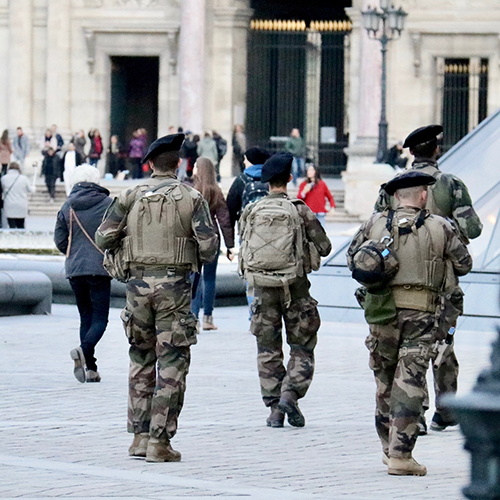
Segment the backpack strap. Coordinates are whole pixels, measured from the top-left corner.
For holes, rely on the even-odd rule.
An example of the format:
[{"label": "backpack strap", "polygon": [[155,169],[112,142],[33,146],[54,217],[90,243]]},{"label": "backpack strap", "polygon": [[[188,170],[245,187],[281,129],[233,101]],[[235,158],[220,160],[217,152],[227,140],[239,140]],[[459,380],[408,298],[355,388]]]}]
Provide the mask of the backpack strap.
[{"label": "backpack strap", "polygon": [[75,220],[78,225],[83,233],[96,250],[104,256],[104,252],[97,246],[95,242],[88,233],[77,216],[75,211],[71,206],[69,210],[70,218],[69,237],[68,239],[69,241],[66,254],[66,257],[69,257],[71,249],[73,236],[73,220]]}]

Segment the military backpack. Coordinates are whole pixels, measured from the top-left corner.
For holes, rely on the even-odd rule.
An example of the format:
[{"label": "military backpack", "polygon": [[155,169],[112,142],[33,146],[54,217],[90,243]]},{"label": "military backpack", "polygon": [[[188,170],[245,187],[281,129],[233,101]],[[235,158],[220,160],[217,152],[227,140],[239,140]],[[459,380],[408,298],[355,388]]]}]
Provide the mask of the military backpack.
[{"label": "military backpack", "polygon": [[298,200],[291,201],[285,198],[266,197],[251,205],[244,211],[240,223],[242,239],[239,262],[240,270],[249,284],[250,291],[254,286],[263,287],[283,287],[285,291],[286,301],[290,300],[289,286],[299,277],[304,275],[304,252],[305,236],[302,219],[295,205],[302,202]]}]

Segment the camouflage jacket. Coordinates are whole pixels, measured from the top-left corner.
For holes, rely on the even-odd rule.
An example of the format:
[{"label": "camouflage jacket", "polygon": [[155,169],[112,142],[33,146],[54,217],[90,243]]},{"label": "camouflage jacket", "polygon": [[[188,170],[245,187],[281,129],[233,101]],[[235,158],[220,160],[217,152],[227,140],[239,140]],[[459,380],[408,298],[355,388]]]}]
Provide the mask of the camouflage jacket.
[{"label": "camouflage jacket", "polygon": [[[466,186],[461,179],[451,174],[440,172],[436,162],[428,159],[417,158],[410,168],[416,169],[433,176],[437,179],[437,183],[430,187],[430,195],[427,207],[431,213],[451,219],[456,225],[463,241],[468,244],[470,239],[476,239],[481,233],[483,226],[479,218],[472,205],[472,201],[470,195]],[[395,208],[395,202],[393,197],[387,194],[382,186],[380,190],[378,198],[374,208],[376,212],[382,212],[388,208]]]},{"label": "camouflage jacket", "polygon": [[[451,262],[454,272],[456,276],[462,276],[468,273],[472,267],[472,258],[469,253],[466,246],[459,236],[457,231],[452,224],[444,218],[437,215],[429,215],[425,220],[425,224],[432,226],[432,231],[442,231],[444,237],[443,254],[442,256],[443,260]],[[364,242],[380,235],[374,235],[372,230],[376,222],[383,218],[387,219],[388,211],[381,213],[376,213],[367,221],[361,226],[355,235],[347,251],[347,262],[350,270],[353,270],[353,258],[355,253]],[[419,209],[407,207],[398,207],[396,211],[395,219],[405,217],[410,218],[415,216]],[[413,265],[415,263],[409,262],[400,262],[400,267]]]},{"label": "camouflage jacket", "polygon": [[[303,221],[306,239],[313,244],[317,250],[320,256],[328,256],[331,250],[331,243],[324,229],[318,220],[316,216],[307,205],[302,202],[295,204],[295,205],[299,214]],[[282,192],[276,193],[271,192],[266,196],[270,198],[278,198],[280,197],[289,199],[288,195]],[[253,207],[252,203],[245,208],[245,212],[249,212]],[[244,231],[242,226],[240,229],[240,235]],[[242,215],[242,220],[246,219]]]},{"label": "camouflage jacket", "polygon": [[[153,173],[151,178],[135,186],[122,191],[109,207],[104,216],[103,220],[96,233],[95,238],[96,243],[102,250],[115,248],[119,245],[122,238],[126,236],[127,216],[137,198],[138,192],[141,187],[147,186],[153,188],[169,179],[176,179],[175,175],[168,173]],[[200,193],[191,187],[186,186],[193,199],[192,229],[193,237],[198,242],[198,252],[201,263],[212,262],[216,256],[218,248],[218,237],[213,225],[208,206]]]}]

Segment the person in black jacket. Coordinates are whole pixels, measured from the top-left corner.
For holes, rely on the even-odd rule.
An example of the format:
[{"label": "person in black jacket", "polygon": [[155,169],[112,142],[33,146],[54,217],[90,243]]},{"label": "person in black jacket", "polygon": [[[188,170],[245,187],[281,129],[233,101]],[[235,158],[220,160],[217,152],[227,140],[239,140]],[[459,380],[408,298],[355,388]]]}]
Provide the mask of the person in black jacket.
[{"label": "person in black jacket", "polygon": [[45,184],[46,184],[50,199],[50,202],[54,202],[55,194],[55,186],[56,180],[61,174],[60,160],[55,151],[53,147],[49,147],[47,151],[44,159],[42,165],[42,174],[45,178]]},{"label": "person in black jacket", "polygon": [[110,303],[110,277],[103,266],[103,252],[95,245],[94,236],[106,210],[112,201],[108,190],[98,185],[99,173],[97,169],[89,165],[82,165],[75,169],[73,175],[74,186],[68,198],[57,215],[54,239],[57,248],[66,255],[66,275],[74,292],[80,316],[80,346],[70,351],[71,357],[74,361],[74,374],[79,382],[100,382],[101,378],[96,366],[95,349],[96,345],[102,337],[107,326]]},{"label": "person in black jacket", "polygon": [[226,201],[229,211],[231,224],[233,229],[243,210],[248,203],[256,201],[268,193],[268,188],[267,183],[262,183],[261,178],[262,166],[271,155],[265,149],[255,146],[249,148],[245,153],[244,163],[246,168],[233,182],[229,190]]}]

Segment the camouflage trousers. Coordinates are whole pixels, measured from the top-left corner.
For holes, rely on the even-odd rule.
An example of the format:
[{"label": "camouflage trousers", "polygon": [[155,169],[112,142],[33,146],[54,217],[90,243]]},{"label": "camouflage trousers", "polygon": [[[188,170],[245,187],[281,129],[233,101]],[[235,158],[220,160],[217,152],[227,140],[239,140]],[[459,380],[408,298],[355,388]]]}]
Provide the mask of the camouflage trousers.
[{"label": "camouflage trousers", "polygon": [[376,428],[385,453],[391,457],[402,458],[410,458],[418,436],[418,422],[423,410],[423,404],[426,392],[426,374],[431,354],[432,331],[434,323],[434,314],[406,309],[398,309],[397,319],[387,325],[370,325],[370,333],[365,342],[370,352],[369,366],[374,372],[376,384],[376,413],[375,418]]},{"label": "camouflage trousers", "polygon": [[188,273],[184,276],[174,273],[171,277],[134,279],[127,283],[126,306],[121,315],[130,345],[129,353],[130,359],[128,413],[128,431],[132,433],[149,433],[153,437],[161,439],[173,437],[176,433],[178,418],[183,405],[186,381],[190,363],[190,346],[196,343],[196,320],[190,311],[191,293],[191,285]]},{"label": "camouflage trousers", "polygon": [[[443,397],[447,394],[456,394],[458,387],[459,364],[455,354],[453,344],[444,352],[440,365],[436,368],[432,367],[433,372],[435,396],[436,400],[436,413],[439,413],[445,421],[450,421],[455,419],[449,409],[445,408],[441,403]],[[426,384],[426,396],[423,404],[424,412],[429,408],[429,399],[428,388]]]},{"label": "camouflage trousers", "polygon": [[[257,361],[262,397],[265,405],[270,406],[279,400],[282,392],[294,392],[298,398],[304,397],[312,381],[314,370],[314,351],[317,341],[317,332],[320,326],[320,319],[317,307],[317,302],[307,294],[303,297],[294,299],[293,294],[291,303],[286,308],[283,289],[266,287],[255,289],[255,298],[252,305],[251,332],[256,336],[257,344]],[[286,369],[283,363],[283,350],[282,327],[284,321],[286,332],[286,340],[290,348],[290,356]]]}]

